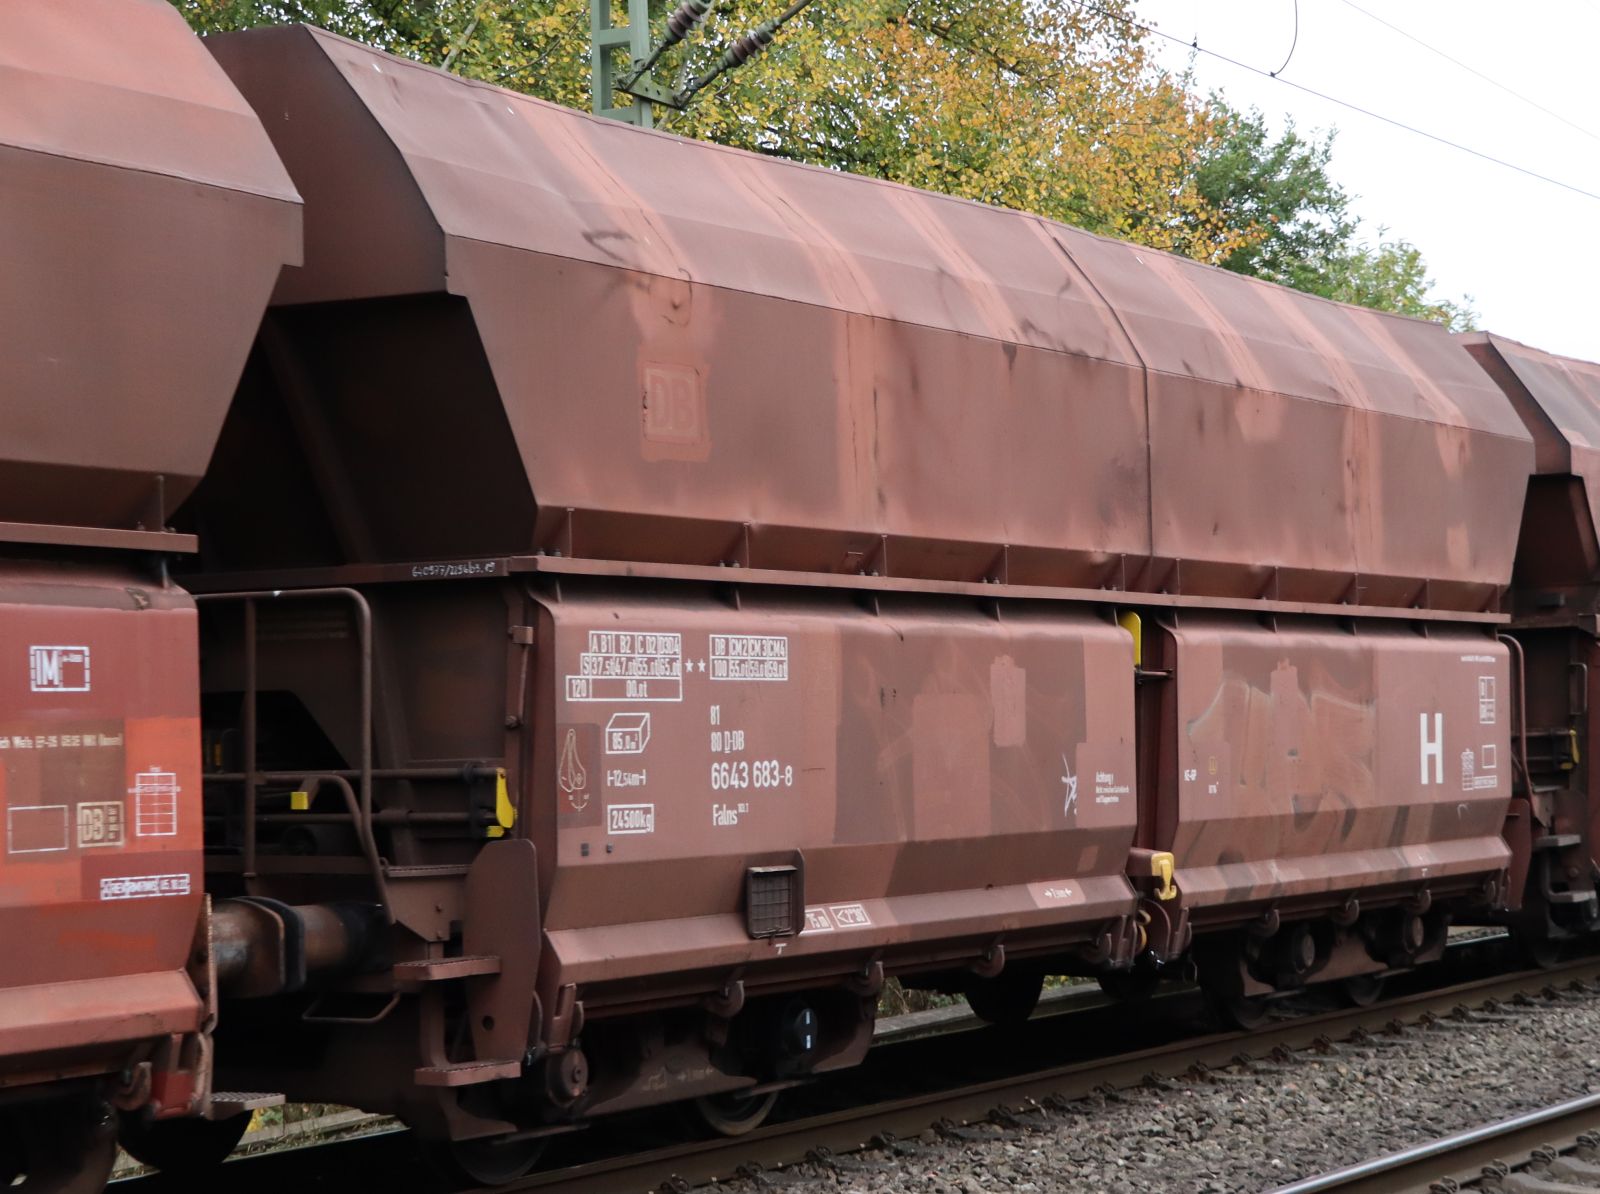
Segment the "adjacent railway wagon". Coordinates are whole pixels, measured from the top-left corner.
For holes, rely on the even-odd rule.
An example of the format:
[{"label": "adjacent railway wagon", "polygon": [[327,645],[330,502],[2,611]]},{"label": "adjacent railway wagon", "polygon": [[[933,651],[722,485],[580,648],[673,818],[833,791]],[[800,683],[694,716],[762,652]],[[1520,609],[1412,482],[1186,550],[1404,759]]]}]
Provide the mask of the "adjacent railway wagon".
[{"label": "adjacent railway wagon", "polygon": [[1536,451],[1535,475],[1530,477],[1509,602],[1519,658],[1526,657],[1517,678],[1526,712],[1518,743],[1518,764],[1526,780],[1516,792],[1505,830],[1517,861],[1512,883],[1524,898],[1514,920],[1530,941],[1555,944],[1576,934],[1592,932],[1600,918],[1599,870],[1600,804],[1589,799],[1596,786],[1596,716],[1600,716],[1600,666],[1596,619],[1600,609],[1600,517],[1600,482],[1595,445],[1600,444],[1600,365],[1561,357],[1492,335],[1476,333],[1461,338],[1465,348],[1496,382],[1533,435]]},{"label": "adjacent railway wagon", "polygon": [[[623,1110],[684,1100],[722,1132],[756,1125],[784,1087],[862,1058],[885,979],[961,992],[990,1019],[1025,1018],[1046,974],[1093,974],[1118,991],[1195,971],[1228,1016],[1248,1022],[1275,996],[1321,982],[1366,999],[1385,974],[1435,957],[1451,921],[1510,922],[1537,950],[1597,919],[1587,758],[1597,547],[1586,463],[1600,374],[1499,340],[1326,302],[1036,218],[613,124],[419,66],[303,26],[195,41],[156,0],[23,4],[31,35],[0,54],[0,224],[0,368],[13,393],[0,460],[0,617],[18,628],[0,675],[5,854],[0,860],[0,935],[19,959],[0,996],[37,1013],[24,1033],[0,1015],[0,1075],[31,1102],[0,1105],[0,1162],[42,1188],[84,1145],[21,1143],[48,1095],[87,1138],[115,1103],[131,1150],[171,1167],[225,1154],[255,1096],[208,1097],[212,1085],[398,1112],[466,1176],[491,1183],[526,1171],[549,1134]],[[102,1019],[63,996],[98,984],[170,1000]]]},{"label": "adjacent railway wagon", "polygon": [[197,621],[193,601],[168,579],[165,560],[195,543],[164,528],[203,472],[281,265],[299,259],[299,201],[260,124],[207,52],[166,4],[22,4],[7,12],[8,33],[0,47],[0,469],[0,957],[0,1186],[25,1172],[36,1186],[108,1173],[116,1144],[110,1102],[131,1119],[211,1112],[208,1028],[217,1008],[205,965],[207,928],[203,890]]}]

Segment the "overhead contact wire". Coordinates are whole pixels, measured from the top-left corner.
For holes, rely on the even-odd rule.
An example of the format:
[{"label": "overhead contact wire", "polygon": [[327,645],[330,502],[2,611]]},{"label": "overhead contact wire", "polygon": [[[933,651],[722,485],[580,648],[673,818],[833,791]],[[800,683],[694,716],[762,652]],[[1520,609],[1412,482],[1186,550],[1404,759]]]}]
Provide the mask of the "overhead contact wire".
[{"label": "overhead contact wire", "polygon": [[1300,24],[1299,7],[1299,0],[1294,0],[1294,31],[1290,49],[1284,61],[1276,71],[1270,72],[1271,76],[1275,78],[1287,68],[1292,59],[1297,48]]},{"label": "overhead contact wire", "polygon": [[1404,37],[1446,61],[1488,83],[1525,104],[1553,118],[1592,139],[1600,140],[1600,135],[1521,93],[1467,63],[1456,58],[1379,15],[1349,0],[1340,0],[1348,7]]},{"label": "overhead contact wire", "polygon": [[1217,51],[1200,46],[1197,38],[1185,39],[1085,0],[1071,0],[1077,7],[1140,30],[1265,78],[1271,79],[1309,95],[1498,166],[1584,197],[1600,202],[1600,194],[1495,156],[1489,153],[1408,124],[1402,121],[1294,81]]}]

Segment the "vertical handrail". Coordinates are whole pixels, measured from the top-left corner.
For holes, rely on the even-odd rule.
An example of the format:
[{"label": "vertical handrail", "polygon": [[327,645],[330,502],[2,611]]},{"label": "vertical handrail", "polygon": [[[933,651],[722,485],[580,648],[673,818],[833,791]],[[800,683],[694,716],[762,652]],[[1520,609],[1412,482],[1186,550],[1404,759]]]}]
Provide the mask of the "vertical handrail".
[{"label": "vertical handrail", "polygon": [[357,611],[360,663],[358,807],[360,815],[357,830],[370,864],[377,868],[375,880],[381,893],[385,890],[381,861],[377,858],[373,828],[373,624],[370,604],[361,592],[347,585],[287,590],[263,590],[195,595],[195,601],[240,601],[244,602],[245,653],[245,787],[244,874],[247,890],[255,878],[257,790],[259,786],[257,704],[259,678],[257,602],[336,597],[349,600]]},{"label": "vertical handrail", "polygon": [[258,756],[257,693],[259,684],[257,646],[257,613],[254,599],[245,598],[243,607],[245,654],[244,732],[245,743],[244,844],[244,882],[247,893],[252,894],[256,878],[256,822],[259,779]]},{"label": "vertical handrail", "polygon": [[1508,647],[1508,652],[1515,656],[1515,663],[1517,686],[1516,712],[1517,730],[1517,752],[1513,757],[1515,762],[1520,763],[1526,793],[1531,801],[1533,793],[1533,783],[1527,753],[1527,716],[1525,670],[1525,654],[1520,641],[1505,633],[1496,633],[1497,639]]}]

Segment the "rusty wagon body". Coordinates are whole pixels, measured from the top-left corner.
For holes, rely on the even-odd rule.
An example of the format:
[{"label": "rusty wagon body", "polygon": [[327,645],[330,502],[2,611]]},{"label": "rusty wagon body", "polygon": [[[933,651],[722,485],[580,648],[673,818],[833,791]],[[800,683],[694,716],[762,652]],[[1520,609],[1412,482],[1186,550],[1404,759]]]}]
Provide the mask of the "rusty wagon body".
[{"label": "rusty wagon body", "polygon": [[[285,269],[206,481],[182,513],[203,549],[186,582],[203,592],[211,888],[280,902],[296,941],[295,908],[368,903],[393,920],[337,982],[290,959],[224,1027],[219,1051],[240,1082],[386,1108],[456,1140],[532,1135],[615,1110],[692,1097],[748,1100],[862,1055],[884,977],[960,990],[998,1015],[1027,1006],[1043,972],[1176,968],[1196,953],[1237,1000],[1416,963],[1438,951],[1447,919],[1515,904],[1504,826],[1512,792],[1509,650],[1498,638],[1533,448],[1515,409],[1440,327],[1325,302],[1019,214],[623,127],[404,62],[316,30],[290,27],[207,43],[265,124],[306,206],[304,264]],[[276,1041],[309,1022],[311,1042],[286,1056]]]},{"label": "rusty wagon body", "polygon": [[1536,944],[1591,932],[1600,918],[1589,780],[1594,659],[1596,369],[1505,341],[1328,302],[1028,216],[606,122],[406,62],[304,26],[195,40],[158,0],[64,0],[18,7],[28,36],[0,47],[0,431],[0,943],[0,1172],[48,1182],[74,1156],[92,1178],[113,1103],[130,1149],[175,1165],[226,1152],[257,1092],[396,1112],[476,1180],[516,1177],[548,1136],[626,1110],[691,1099],[724,1132],[758,1123],[777,1091],[863,1057],[885,981],[961,992],[988,1019],[1024,1019],[1046,974],[1096,975],[1118,992],[1192,973],[1235,1020],[1316,982],[1364,999],[1383,975],[1436,958],[1452,921],[1508,922]]},{"label": "rusty wagon body", "polygon": [[192,600],[168,579],[165,558],[195,548],[166,524],[202,475],[281,264],[298,259],[298,198],[253,113],[176,13],[162,3],[98,3],[18,5],[0,52],[0,480],[0,953],[0,1169],[8,1186],[21,1166],[38,1182],[59,1177],[83,1155],[109,1170],[116,1127],[95,1109],[105,1095],[130,1115],[171,1116],[210,1112],[209,1025],[217,1010],[206,967],[207,918],[203,891],[197,619]]},{"label": "rusty wagon body", "polygon": [[1527,780],[1516,793],[1505,831],[1517,862],[1512,884],[1525,896],[1511,921],[1532,939],[1554,943],[1591,933],[1600,919],[1599,812],[1592,800],[1600,672],[1596,621],[1600,555],[1596,534],[1600,481],[1595,468],[1595,445],[1600,443],[1600,365],[1558,356],[1483,332],[1460,337],[1463,346],[1497,384],[1524,421],[1535,443],[1536,461],[1525,504],[1509,606],[1525,713],[1518,737],[1519,762]]}]

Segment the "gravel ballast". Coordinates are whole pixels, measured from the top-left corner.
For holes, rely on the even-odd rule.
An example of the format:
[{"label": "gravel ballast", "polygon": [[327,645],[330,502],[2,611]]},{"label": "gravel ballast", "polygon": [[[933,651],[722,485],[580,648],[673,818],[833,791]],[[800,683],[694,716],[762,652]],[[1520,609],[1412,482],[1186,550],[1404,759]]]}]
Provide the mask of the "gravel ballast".
[{"label": "gravel ballast", "polygon": [[744,1194],[770,1189],[866,1192],[907,1189],[935,1194],[972,1194],[977,1191],[1227,1194],[1260,1191],[1576,1096],[1600,1092],[1600,997],[1566,995],[1480,1009],[1393,1034],[1372,1035],[1274,1060],[1238,1064],[1193,1077],[1059,1104],[1010,1124],[989,1123],[922,1133],[918,1138],[721,1187]]}]

